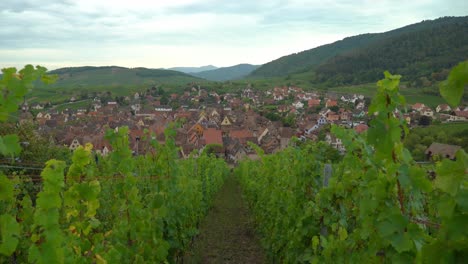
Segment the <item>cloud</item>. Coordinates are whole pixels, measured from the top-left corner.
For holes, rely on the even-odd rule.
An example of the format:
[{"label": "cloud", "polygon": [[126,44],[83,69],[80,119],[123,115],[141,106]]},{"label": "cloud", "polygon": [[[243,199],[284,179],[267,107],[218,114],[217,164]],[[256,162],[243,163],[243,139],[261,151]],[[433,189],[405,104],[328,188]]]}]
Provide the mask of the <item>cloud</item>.
[{"label": "cloud", "polygon": [[81,64],[116,64],[152,67],[184,66],[209,64],[226,65],[244,62],[264,63],[282,56],[338,40],[344,37],[369,32],[381,32],[424,20],[449,15],[465,15],[468,8],[465,0],[414,0],[410,1],[370,0],[345,0],[341,1],[321,0],[242,0],[230,1],[200,0],[173,0],[169,1],[119,0],[98,1],[92,0],[55,0],[51,1],[29,0],[1,0],[0,8],[0,68],[10,64],[35,63],[63,66]]}]

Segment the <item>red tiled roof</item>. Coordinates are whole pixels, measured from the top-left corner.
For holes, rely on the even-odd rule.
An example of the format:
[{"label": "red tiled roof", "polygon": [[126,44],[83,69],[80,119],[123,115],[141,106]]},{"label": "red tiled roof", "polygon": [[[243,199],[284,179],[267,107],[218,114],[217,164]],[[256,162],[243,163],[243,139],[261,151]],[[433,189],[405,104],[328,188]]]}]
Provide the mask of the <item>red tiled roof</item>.
[{"label": "red tiled roof", "polygon": [[130,132],[129,133],[132,138],[138,137],[142,137],[144,134],[143,130],[130,130]]},{"label": "red tiled roof", "polygon": [[368,126],[364,124],[360,124],[358,125],[354,128],[357,133],[361,133],[366,131],[368,130]]},{"label": "red tiled roof", "polygon": [[420,109],[424,107],[425,105],[421,103],[416,103],[412,105],[412,109],[416,109],[414,110],[419,109]]},{"label": "red tiled roof", "polygon": [[206,144],[218,144],[222,145],[223,144],[222,137],[222,131],[214,128],[207,128],[203,133],[203,139],[204,139]]},{"label": "red tiled roof", "polygon": [[326,102],[326,106],[329,107],[333,106],[337,106],[337,101],[335,100],[330,100],[330,99]]},{"label": "red tiled roof", "polygon": [[437,106],[439,107],[437,108],[440,108],[440,111],[449,111],[451,109],[449,105],[445,104],[441,104]]},{"label": "red tiled roof", "polygon": [[321,101],[318,99],[312,99],[308,100],[308,106],[311,107],[315,106],[319,106]]},{"label": "red tiled roof", "polygon": [[230,132],[230,137],[233,138],[246,138],[253,137],[253,135],[251,131],[244,129],[242,130],[234,130]]},{"label": "red tiled roof", "polygon": [[468,118],[468,111],[454,111],[456,116]]}]

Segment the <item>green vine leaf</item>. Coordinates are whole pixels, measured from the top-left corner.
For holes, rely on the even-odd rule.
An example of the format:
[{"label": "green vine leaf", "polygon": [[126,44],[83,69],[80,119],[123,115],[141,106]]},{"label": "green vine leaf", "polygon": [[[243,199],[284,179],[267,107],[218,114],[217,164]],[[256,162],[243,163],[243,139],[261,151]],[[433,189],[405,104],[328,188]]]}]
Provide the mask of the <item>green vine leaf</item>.
[{"label": "green vine leaf", "polygon": [[0,154],[3,155],[7,156],[11,155],[12,156],[17,155],[21,152],[21,148],[19,142],[19,138],[17,135],[13,134],[12,135],[0,136]]},{"label": "green vine leaf", "polygon": [[441,162],[437,164],[437,170],[436,168],[437,176],[435,182],[435,186],[439,189],[449,194],[454,197],[456,196],[461,186],[464,179],[466,180],[468,161],[466,153],[462,150],[459,150],[456,155],[456,161],[452,161],[447,159],[442,160]]},{"label": "green vine leaf", "polygon": [[1,175],[0,173],[0,201],[7,201],[13,199],[13,193],[14,195],[13,189],[14,191],[13,183],[12,181],[8,179],[5,175]]},{"label": "green vine leaf", "polygon": [[468,83],[468,60],[460,63],[452,69],[448,77],[448,79],[440,84],[440,93],[450,106],[455,107],[459,105],[464,92],[465,87]]},{"label": "green vine leaf", "polygon": [[6,214],[0,215],[0,232],[1,236],[0,247],[0,253],[4,255],[9,256],[15,251],[17,246],[19,242],[20,232],[20,225],[16,221],[16,220],[13,216]]}]

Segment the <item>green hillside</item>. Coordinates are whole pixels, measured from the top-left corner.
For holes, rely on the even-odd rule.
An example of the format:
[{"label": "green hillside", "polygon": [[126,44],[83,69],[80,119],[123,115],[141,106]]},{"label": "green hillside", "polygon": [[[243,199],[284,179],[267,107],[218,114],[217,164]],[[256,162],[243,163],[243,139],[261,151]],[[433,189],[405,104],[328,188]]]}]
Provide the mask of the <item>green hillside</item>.
[{"label": "green hillside", "polygon": [[57,74],[58,78],[57,82],[49,87],[76,88],[94,86],[114,86],[137,85],[153,85],[162,83],[183,84],[188,82],[199,81],[200,79],[187,74],[175,71],[169,70],[138,68],[127,68],[114,66],[98,67],[93,67],[85,66],[87,67],[63,68],[51,71],[50,74]]},{"label": "green hillside", "polygon": [[[368,69],[372,69],[372,75],[385,69],[392,69],[392,64],[389,64],[387,59],[383,60],[378,59],[388,50],[393,56],[397,53],[399,60],[404,59],[403,65],[410,63],[409,68],[419,68],[418,61],[408,61],[422,58],[426,61],[430,61],[435,57],[439,61],[435,64],[440,64],[447,68],[451,67],[457,62],[463,60],[463,56],[456,58],[468,46],[466,29],[467,30],[468,17],[445,17],[434,20],[429,20],[390,31],[382,33],[365,34],[346,38],[342,40],[298,53],[286,56],[265,64],[254,71],[249,77],[257,78],[286,76],[291,74],[308,73],[308,78],[314,83],[323,83],[332,75],[341,73],[339,68],[333,69],[333,63],[340,64],[342,60],[337,58],[353,56],[355,62],[352,67],[354,72]],[[418,50],[422,46],[426,46],[425,52],[405,59],[405,54]],[[352,80],[341,82],[347,84],[365,82],[379,78],[368,78]],[[455,42],[442,39],[450,36],[450,40],[457,34],[461,34]],[[372,63],[360,58],[373,56]],[[314,73],[316,69],[320,69],[320,75],[316,79]],[[449,56],[442,63],[440,56]],[[423,66],[422,69],[428,69],[433,65]],[[452,49],[456,49],[455,53],[451,53]],[[439,37],[438,33],[445,33]],[[441,51],[436,50],[442,47]]]},{"label": "green hillside", "polygon": [[40,83],[37,84],[35,89],[29,94],[29,101],[34,102],[44,102],[48,101],[55,102],[60,102],[69,100],[71,96],[78,96],[91,93],[98,93],[108,92],[115,96],[125,96],[135,92],[140,92],[145,90],[154,86],[161,86],[165,88],[175,89],[182,89],[191,83],[203,83],[207,81],[181,72],[168,70],[139,68],[127,68],[114,66],[96,67],[85,66],[81,67],[63,68],[51,71],[48,73],[58,75],[57,81],[53,84],[47,86]]},{"label": "green hillside", "polygon": [[214,70],[204,71],[197,73],[190,73],[191,75],[205,79],[213,81],[221,81],[234,80],[242,78],[248,75],[253,71],[259,67],[259,65],[244,64],[235,65],[235,66],[219,68]]}]

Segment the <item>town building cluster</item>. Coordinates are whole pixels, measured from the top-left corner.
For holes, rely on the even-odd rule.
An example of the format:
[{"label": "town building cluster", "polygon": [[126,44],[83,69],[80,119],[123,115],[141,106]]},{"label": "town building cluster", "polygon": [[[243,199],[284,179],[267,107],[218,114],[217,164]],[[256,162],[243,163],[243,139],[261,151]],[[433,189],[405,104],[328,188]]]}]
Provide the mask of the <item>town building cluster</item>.
[{"label": "town building cluster", "polygon": [[[329,124],[335,124],[347,127],[361,133],[368,129],[368,121],[367,108],[370,100],[362,95],[347,95],[332,93],[309,92],[297,87],[275,87],[267,91],[258,91],[248,86],[239,92],[220,94],[197,87],[192,87],[181,94],[174,93],[167,96],[167,102],[163,102],[160,97],[144,93],[137,93],[124,97],[120,103],[116,101],[104,101],[97,97],[89,99],[89,106],[85,108],[57,110],[51,103],[46,106],[38,104],[30,106],[25,102],[22,106],[21,120],[32,120],[38,124],[40,133],[47,136],[57,144],[64,145],[73,150],[86,143],[92,143],[97,154],[106,155],[113,150],[104,137],[106,130],[127,126],[129,130],[129,140],[130,146],[135,155],[145,154],[150,150],[148,141],[153,140],[165,143],[164,131],[170,123],[177,123],[175,138],[176,145],[180,147],[180,157],[187,157],[193,153],[198,153],[209,145],[218,156],[234,163],[247,156],[252,158],[256,156],[251,144],[257,145],[266,153],[273,153],[287,147],[292,137],[296,137],[301,140],[324,140],[341,152],[345,151],[341,141],[324,129]],[[452,109],[443,103],[434,109],[417,102],[404,112],[404,118],[411,126],[418,125],[422,116],[443,122],[468,121],[468,107]]]}]

